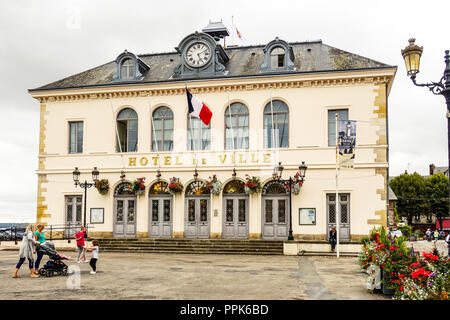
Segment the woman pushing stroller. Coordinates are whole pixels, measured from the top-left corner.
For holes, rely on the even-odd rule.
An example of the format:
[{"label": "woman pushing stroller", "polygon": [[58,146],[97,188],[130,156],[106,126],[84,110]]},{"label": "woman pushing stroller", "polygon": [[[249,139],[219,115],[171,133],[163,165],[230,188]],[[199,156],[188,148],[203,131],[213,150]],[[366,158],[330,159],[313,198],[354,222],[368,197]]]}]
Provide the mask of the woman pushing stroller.
[{"label": "woman pushing stroller", "polygon": [[29,224],[27,227],[22,239],[19,252],[19,261],[13,274],[13,278],[19,278],[18,272],[24,261],[28,259],[29,266],[30,272],[30,278],[36,278],[40,275],[35,274],[33,266],[34,266],[34,257],[33,255],[36,250],[36,244],[37,242],[35,238],[34,233],[36,229],[36,224]]}]

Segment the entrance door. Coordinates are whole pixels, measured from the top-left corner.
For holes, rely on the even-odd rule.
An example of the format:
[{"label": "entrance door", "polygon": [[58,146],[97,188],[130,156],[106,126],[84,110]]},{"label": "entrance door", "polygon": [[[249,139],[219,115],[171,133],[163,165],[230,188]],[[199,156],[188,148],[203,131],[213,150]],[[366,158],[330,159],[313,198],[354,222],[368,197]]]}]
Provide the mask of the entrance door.
[{"label": "entrance door", "polygon": [[150,238],[172,238],[172,197],[166,197],[158,198],[150,197]]},{"label": "entrance door", "polygon": [[231,238],[248,239],[248,197],[225,197],[224,200],[225,207],[223,235],[224,238]]},{"label": "entrance door", "polygon": [[65,237],[69,238],[73,238],[75,233],[79,232],[81,224],[82,218],[82,196],[66,196],[65,198],[66,206],[65,204],[66,212],[66,216],[65,214],[66,222],[65,229],[64,234],[65,232]]},{"label": "entrance door", "polygon": [[187,205],[187,210],[185,219],[186,223],[185,232],[185,238],[209,238],[210,234],[209,204],[209,198],[199,197],[192,197],[186,199]]},{"label": "entrance door", "polygon": [[276,197],[264,196],[263,199],[263,232],[262,237],[265,239],[287,239],[289,231],[288,216],[289,197]]},{"label": "entrance door", "polygon": [[[339,194],[340,223],[339,228],[339,237],[340,241],[349,241],[350,239],[350,194]],[[329,237],[329,232],[332,227],[336,227],[336,194],[327,194],[327,218],[328,216],[327,240]]]},{"label": "entrance door", "polygon": [[115,208],[114,231],[114,237],[136,237],[136,197],[124,198],[115,198]]}]

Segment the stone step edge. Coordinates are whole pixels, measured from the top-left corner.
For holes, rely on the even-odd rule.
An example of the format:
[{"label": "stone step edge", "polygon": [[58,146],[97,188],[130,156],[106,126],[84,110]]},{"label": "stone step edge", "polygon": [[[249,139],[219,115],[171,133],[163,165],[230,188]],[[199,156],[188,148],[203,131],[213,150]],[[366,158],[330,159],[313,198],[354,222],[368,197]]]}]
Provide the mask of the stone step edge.
[{"label": "stone step edge", "polygon": [[184,251],[177,250],[177,251],[155,250],[139,250],[134,251],[126,250],[116,250],[112,251],[106,251],[104,252],[131,253],[159,253],[182,254],[223,254],[250,255],[283,255],[283,253],[281,252],[268,252],[264,251],[256,252],[247,252],[249,251],[244,252],[236,251],[238,252],[232,251],[225,252],[221,251],[205,251],[201,252],[195,251],[190,251],[182,250]]}]

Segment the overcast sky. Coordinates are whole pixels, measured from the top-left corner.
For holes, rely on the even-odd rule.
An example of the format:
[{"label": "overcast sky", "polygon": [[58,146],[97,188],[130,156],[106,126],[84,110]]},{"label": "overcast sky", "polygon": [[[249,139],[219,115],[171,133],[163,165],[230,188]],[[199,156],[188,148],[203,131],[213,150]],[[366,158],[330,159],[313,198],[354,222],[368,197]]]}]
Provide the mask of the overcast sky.
[{"label": "overcast sky", "polygon": [[28,94],[27,90],[52,82],[113,60],[125,49],[137,54],[172,51],[185,36],[206,26],[210,20],[221,20],[231,30],[231,16],[248,44],[266,44],[277,36],[289,42],[321,39],[326,44],[388,64],[399,66],[389,100],[390,175],[397,175],[407,170],[427,174],[430,162],[440,166],[447,166],[447,126],[444,97],[434,95],[426,89],[415,87],[407,77],[400,50],[407,46],[409,37],[415,37],[417,45],[424,46],[418,82],[440,81],[444,68],[444,50],[450,49],[450,37],[443,34],[448,31],[448,14],[450,10],[450,1],[355,1],[305,1],[301,0],[253,1],[231,0],[225,1],[201,0],[179,1],[129,1],[95,0],[75,1],[54,0],[0,1],[0,91],[1,95],[0,158],[0,222],[35,222],[36,210],[37,174],[39,131],[39,103]]}]

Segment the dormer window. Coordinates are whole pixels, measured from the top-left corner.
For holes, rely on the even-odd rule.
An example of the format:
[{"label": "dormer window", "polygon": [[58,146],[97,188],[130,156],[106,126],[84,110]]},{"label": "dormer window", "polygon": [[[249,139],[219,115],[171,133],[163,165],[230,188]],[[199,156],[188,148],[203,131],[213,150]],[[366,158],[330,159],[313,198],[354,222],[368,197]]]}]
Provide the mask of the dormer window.
[{"label": "dormer window", "polygon": [[127,60],[123,61],[121,68],[121,78],[124,79],[130,79],[134,78],[134,63],[132,59],[125,59]]},{"label": "dormer window", "polygon": [[261,67],[261,73],[273,72],[288,71],[292,71],[296,70],[294,63],[294,58],[295,60],[293,49],[290,44],[285,41],[278,38],[274,38],[276,39],[272,41],[264,47],[265,58],[264,62]]},{"label": "dormer window", "polygon": [[125,50],[122,54],[117,57],[116,62],[117,68],[116,72],[113,77],[113,81],[136,81],[143,80],[145,74],[150,68],[145,62],[138,57],[132,53]]},{"label": "dormer window", "polygon": [[277,47],[271,51],[271,67],[272,69],[281,68],[285,66],[285,50],[280,47]]}]

